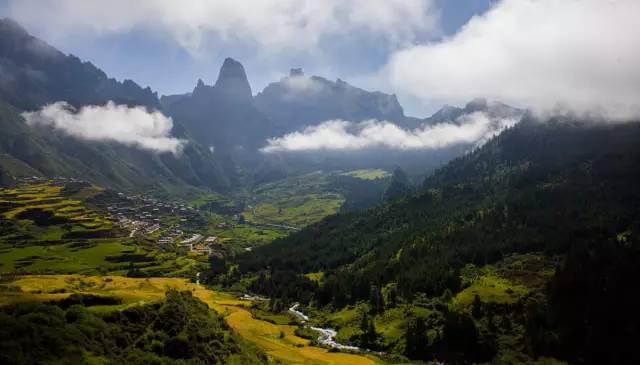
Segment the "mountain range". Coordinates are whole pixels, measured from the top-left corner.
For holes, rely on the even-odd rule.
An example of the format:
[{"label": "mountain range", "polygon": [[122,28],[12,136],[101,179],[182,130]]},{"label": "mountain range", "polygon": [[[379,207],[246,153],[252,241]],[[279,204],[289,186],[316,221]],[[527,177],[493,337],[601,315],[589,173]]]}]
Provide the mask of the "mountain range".
[{"label": "mountain range", "polygon": [[[130,80],[118,82],[90,63],[63,53],[29,34],[11,19],[5,19],[0,22],[0,101],[4,103],[1,122],[6,131],[0,139],[3,181],[9,181],[13,177],[28,175],[67,175],[87,178],[102,185],[130,189],[141,188],[167,192],[177,187],[186,187],[222,191],[234,186],[251,184],[316,169],[385,168],[403,167],[413,175],[423,175],[474,146],[468,143],[457,143],[425,153],[420,150],[398,150],[378,149],[354,151],[347,157],[340,151],[288,153],[264,153],[260,151],[270,138],[276,138],[333,120],[356,122],[367,120],[388,121],[410,132],[436,123],[467,123],[465,116],[480,112],[493,120],[492,128],[498,131],[504,128],[499,122],[503,118],[518,116],[522,111],[502,104],[476,100],[461,108],[447,106],[429,118],[421,119],[406,116],[395,95],[365,91],[339,79],[334,82],[319,76],[305,76],[301,69],[292,69],[289,75],[269,85],[254,96],[243,65],[230,57],[223,61],[217,80],[211,86],[199,79],[190,93],[158,97],[149,87],[143,88]],[[155,153],[121,145],[116,142],[90,141],[71,137],[60,131],[24,125],[19,115],[24,111],[33,111],[60,100],[76,108],[112,102],[117,105],[142,106],[149,111],[158,110],[173,119],[172,136],[188,141],[181,154]]]}]

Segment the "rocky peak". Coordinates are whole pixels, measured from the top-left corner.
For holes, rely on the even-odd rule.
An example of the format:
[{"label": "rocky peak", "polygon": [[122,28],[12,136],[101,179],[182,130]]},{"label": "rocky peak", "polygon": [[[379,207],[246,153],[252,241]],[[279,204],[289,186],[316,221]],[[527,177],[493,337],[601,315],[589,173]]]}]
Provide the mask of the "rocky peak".
[{"label": "rocky peak", "polygon": [[252,99],[252,92],[243,65],[239,62],[231,58],[226,58],[220,70],[218,78],[214,87],[221,93],[237,101],[243,101],[250,102]]}]

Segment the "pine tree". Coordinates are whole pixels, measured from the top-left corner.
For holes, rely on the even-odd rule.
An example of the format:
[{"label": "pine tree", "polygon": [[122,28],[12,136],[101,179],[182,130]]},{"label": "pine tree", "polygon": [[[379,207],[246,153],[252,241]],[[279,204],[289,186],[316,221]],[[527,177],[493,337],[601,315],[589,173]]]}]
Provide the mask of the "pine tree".
[{"label": "pine tree", "polygon": [[478,318],[482,317],[482,302],[479,296],[479,295],[476,294],[473,301],[472,306],[472,310],[471,312],[473,317],[477,319]]},{"label": "pine tree", "polygon": [[371,312],[375,315],[384,311],[384,300],[381,293],[380,289],[376,286],[372,285],[370,289],[369,303],[371,308]]},{"label": "pine tree", "polygon": [[423,319],[414,317],[409,320],[407,331],[405,335],[405,352],[406,356],[412,359],[424,359],[426,354],[426,348],[428,345],[428,339],[426,333],[426,326]]}]

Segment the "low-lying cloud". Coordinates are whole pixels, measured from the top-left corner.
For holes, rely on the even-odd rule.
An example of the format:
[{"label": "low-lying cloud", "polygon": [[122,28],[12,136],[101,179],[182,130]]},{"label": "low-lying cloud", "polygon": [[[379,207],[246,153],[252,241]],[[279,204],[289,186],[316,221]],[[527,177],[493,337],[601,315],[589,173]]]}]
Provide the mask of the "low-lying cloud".
[{"label": "low-lying cloud", "polygon": [[477,112],[460,117],[454,122],[425,125],[414,130],[404,129],[391,122],[371,120],[355,123],[342,120],[330,120],[315,126],[308,127],[300,132],[293,132],[282,137],[269,139],[267,146],[262,149],[264,153],[306,151],[357,150],[383,148],[401,150],[437,149],[459,144],[465,144],[480,145],[506,128],[514,125],[520,120],[516,118],[509,118],[497,120],[492,120],[486,113]]},{"label": "low-lying cloud", "polygon": [[535,111],[552,113],[568,111],[588,116],[593,115],[615,120],[622,120],[640,117],[640,32],[637,27],[640,16],[640,2],[635,0],[502,0],[484,15],[474,17],[454,36],[441,41],[409,47],[392,55],[383,73],[394,90],[406,99],[428,100],[435,103],[461,103],[477,96],[530,107]]},{"label": "low-lying cloud", "polygon": [[21,114],[31,127],[48,126],[80,139],[92,141],[109,141],[156,152],[169,152],[177,154],[181,151],[186,141],[170,136],[174,121],[157,111],[148,112],[145,107],[129,107],[125,105],[117,105],[111,101],[103,106],[86,106],[76,110],[65,102],[61,101],[44,106],[41,110],[34,112],[26,112]]}]

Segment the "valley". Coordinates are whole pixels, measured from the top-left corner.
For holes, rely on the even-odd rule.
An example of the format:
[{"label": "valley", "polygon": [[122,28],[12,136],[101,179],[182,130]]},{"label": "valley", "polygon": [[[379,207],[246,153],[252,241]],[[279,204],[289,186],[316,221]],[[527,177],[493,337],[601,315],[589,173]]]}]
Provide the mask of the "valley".
[{"label": "valley", "polygon": [[511,0],[466,2],[437,1],[245,2],[90,2],[0,0],[0,365],[576,365],[640,365],[640,316],[635,295],[640,266],[640,122],[637,32],[633,32],[640,8],[630,0],[598,1]]},{"label": "valley", "polygon": [[[78,179],[58,178],[51,180],[33,177],[21,179],[15,186],[0,189],[0,219],[2,226],[0,241],[0,308],[36,301],[46,303],[62,302],[75,298],[91,312],[108,313],[160,302],[169,288],[181,291],[188,291],[224,317],[229,326],[245,340],[261,349],[271,360],[285,363],[332,364],[375,364],[383,362],[375,356],[337,353],[318,346],[314,340],[296,336],[298,325],[295,315],[277,323],[268,318],[262,319],[260,302],[241,300],[240,292],[226,293],[218,289],[210,290],[193,282],[201,275],[208,276],[212,265],[288,234],[338,211],[345,200],[335,185],[335,178],[344,174],[364,175],[363,180],[383,178],[384,174],[378,171],[359,170],[354,172],[317,172],[271,184],[262,185],[250,192],[248,201],[261,208],[252,210],[249,204],[242,210],[244,192],[229,198],[218,195],[202,194],[195,200],[175,202],[102,188]],[[271,211],[264,206],[281,208]],[[86,304],[95,299],[98,304]],[[296,223],[301,228],[289,226]]]}]

